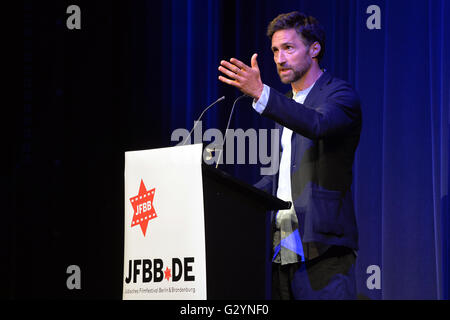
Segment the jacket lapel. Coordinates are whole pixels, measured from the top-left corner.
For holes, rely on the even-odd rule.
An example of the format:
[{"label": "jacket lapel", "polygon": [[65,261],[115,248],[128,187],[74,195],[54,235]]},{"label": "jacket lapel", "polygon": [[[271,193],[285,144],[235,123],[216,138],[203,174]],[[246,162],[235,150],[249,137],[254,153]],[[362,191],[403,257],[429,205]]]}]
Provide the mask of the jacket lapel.
[{"label": "jacket lapel", "polygon": [[[305,105],[314,105],[314,104],[323,88],[328,83],[331,78],[331,75],[325,71],[316,82],[315,84],[307,96],[304,102]],[[298,133],[293,132],[291,140],[291,177],[293,172],[296,168],[292,167],[296,162],[296,151],[299,146],[301,142],[301,137]],[[285,95],[291,99],[293,96],[292,90]]]},{"label": "jacket lapel", "polygon": [[[316,82],[314,86],[309,93],[304,102],[305,105],[314,105],[315,101],[320,94],[320,93],[323,89],[324,86],[328,84],[331,79],[331,75],[326,71],[325,71]],[[291,96],[292,98],[292,94],[291,92]]]}]

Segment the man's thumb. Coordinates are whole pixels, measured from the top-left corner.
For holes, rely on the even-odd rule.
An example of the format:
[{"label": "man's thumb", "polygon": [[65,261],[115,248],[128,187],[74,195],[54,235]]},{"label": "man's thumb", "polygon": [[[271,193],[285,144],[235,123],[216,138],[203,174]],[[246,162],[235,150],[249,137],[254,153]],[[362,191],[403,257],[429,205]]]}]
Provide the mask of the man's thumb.
[{"label": "man's thumb", "polygon": [[256,53],[252,55],[251,60],[251,67],[254,68],[259,69],[257,61],[257,58],[258,54]]}]

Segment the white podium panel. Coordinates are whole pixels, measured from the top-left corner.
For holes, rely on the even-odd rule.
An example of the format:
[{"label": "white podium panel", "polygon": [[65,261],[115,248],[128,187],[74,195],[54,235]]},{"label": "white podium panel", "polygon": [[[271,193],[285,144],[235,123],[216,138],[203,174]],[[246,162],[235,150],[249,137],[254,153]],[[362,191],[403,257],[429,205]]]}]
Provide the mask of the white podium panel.
[{"label": "white podium panel", "polygon": [[206,271],[205,238],[202,175],[201,161],[202,157],[202,144],[157,149],[125,152],[125,214],[123,299],[147,300],[206,299]]}]

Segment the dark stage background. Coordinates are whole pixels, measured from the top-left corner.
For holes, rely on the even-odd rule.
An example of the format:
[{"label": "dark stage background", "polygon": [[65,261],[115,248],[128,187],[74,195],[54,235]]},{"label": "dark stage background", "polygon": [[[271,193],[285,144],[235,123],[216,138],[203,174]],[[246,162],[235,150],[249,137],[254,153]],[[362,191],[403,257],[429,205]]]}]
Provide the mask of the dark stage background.
[{"label": "dark stage background", "polygon": [[[325,27],[327,36],[323,67],[352,84],[362,97],[363,129],[354,167],[354,193],[360,236],[360,249],[357,264],[358,291],[361,299],[448,299],[449,279],[449,154],[450,2],[445,0],[388,1],[382,0],[224,1],[24,1],[24,107],[17,110],[14,122],[12,155],[9,159],[6,223],[2,232],[6,246],[8,272],[2,294],[8,298],[120,299],[122,295],[124,187],[124,151],[172,146],[171,133],[178,128],[190,129],[203,108],[224,94],[227,100],[208,112],[203,122],[203,129],[216,128],[224,131],[232,102],[240,92],[217,81],[219,60],[235,57],[249,64],[251,55],[257,51],[263,82],[283,92],[290,88],[281,84],[277,76],[265,31],[270,20],[280,13],[298,10],[317,17]],[[253,112],[249,99],[239,101],[231,128],[271,128],[274,124]],[[252,184],[260,178],[258,165],[228,165],[221,169]],[[66,26],[67,6],[77,4],[81,10],[81,30],[69,30]],[[70,264],[81,267],[81,290],[68,290],[66,269]],[[381,30],[368,30],[366,7],[374,4],[381,8]],[[373,288],[373,280],[379,267],[381,284]]]}]

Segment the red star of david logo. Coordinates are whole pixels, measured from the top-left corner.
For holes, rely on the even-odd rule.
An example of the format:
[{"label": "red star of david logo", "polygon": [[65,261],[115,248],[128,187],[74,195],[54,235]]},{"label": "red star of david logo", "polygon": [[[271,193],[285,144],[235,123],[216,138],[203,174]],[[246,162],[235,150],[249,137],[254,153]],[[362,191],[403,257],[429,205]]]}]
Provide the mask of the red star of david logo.
[{"label": "red star of david logo", "polygon": [[155,192],[155,188],[147,190],[142,179],[141,179],[139,191],[138,195],[130,198],[130,201],[133,207],[134,212],[133,214],[133,218],[131,223],[131,227],[136,227],[134,226],[140,225],[140,226],[145,238],[148,223],[151,219],[155,219],[157,216],[153,205],[153,201]]},{"label": "red star of david logo", "polygon": [[170,270],[167,266],[165,271],[164,272],[164,276],[165,274],[164,278],[167,279],[168,282],[171,276],[171,268]]}]

